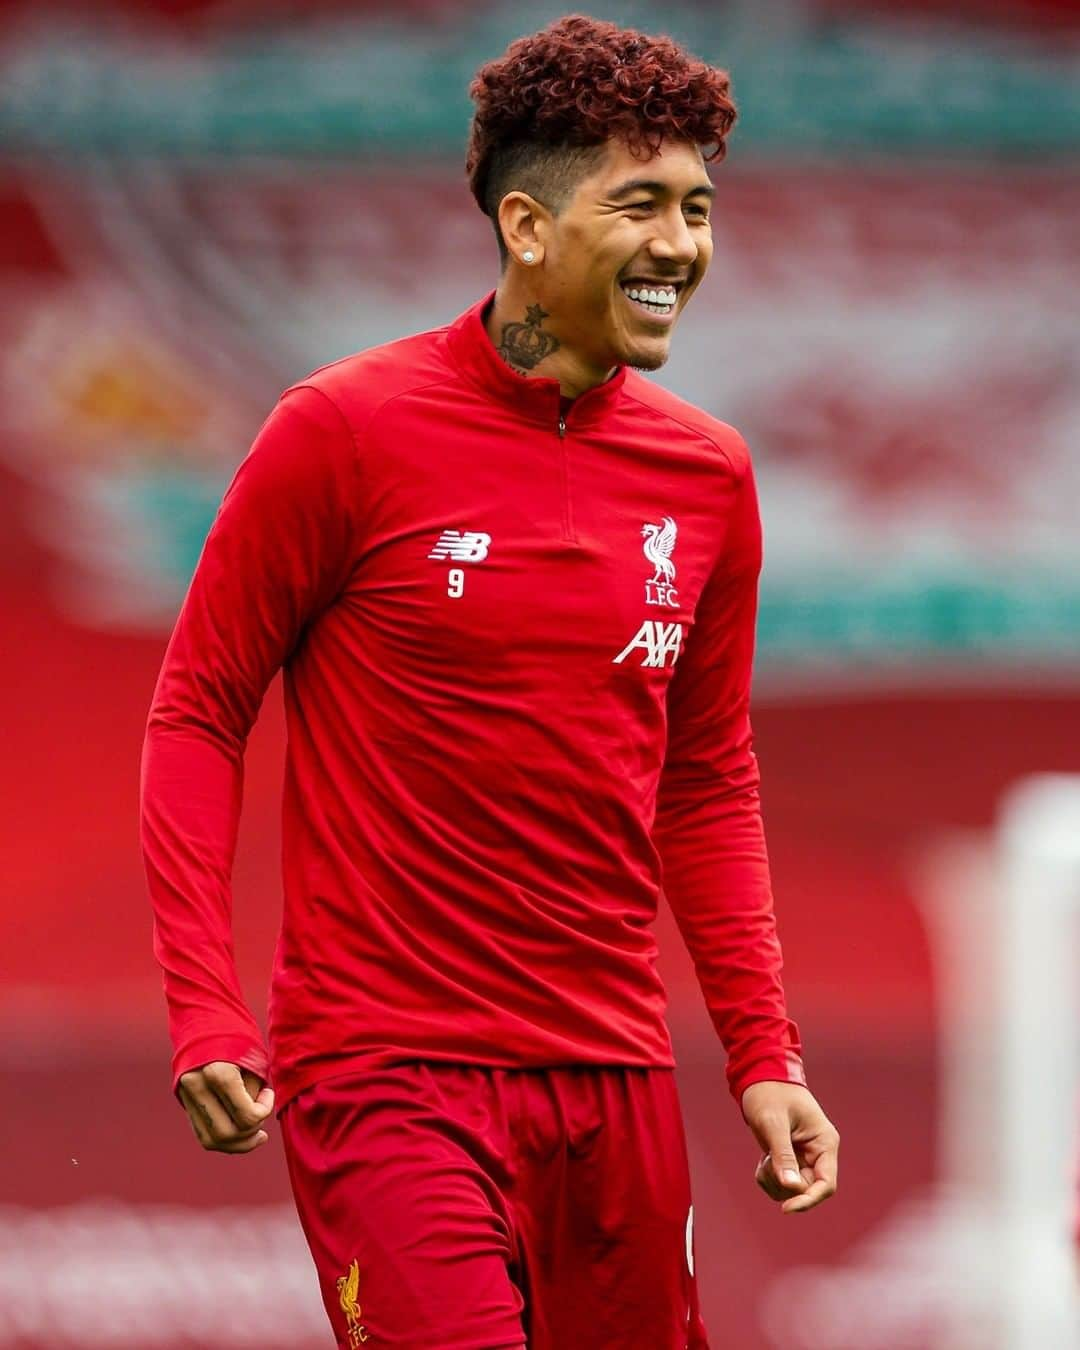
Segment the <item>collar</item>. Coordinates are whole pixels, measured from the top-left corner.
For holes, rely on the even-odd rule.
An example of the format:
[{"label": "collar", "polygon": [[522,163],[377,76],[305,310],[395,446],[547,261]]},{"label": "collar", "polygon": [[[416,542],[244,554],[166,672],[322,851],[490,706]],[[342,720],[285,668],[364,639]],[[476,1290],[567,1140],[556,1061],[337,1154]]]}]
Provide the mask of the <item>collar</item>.
[{"label": "collar", "polygon": [[619,366],[607,381],[588,390],[565,405],[558,380],[542,377],[524,377],[512,370],[499,356],[486,331],[484,320],[494,300],[494,290],[452,322],[447,333],[452,359],[464,375],[491,397],[510,406],[526,418],[556,429],[564,409],[567,424],[582,427],[603,419],[620,399],[626,379],[626,366]]}]

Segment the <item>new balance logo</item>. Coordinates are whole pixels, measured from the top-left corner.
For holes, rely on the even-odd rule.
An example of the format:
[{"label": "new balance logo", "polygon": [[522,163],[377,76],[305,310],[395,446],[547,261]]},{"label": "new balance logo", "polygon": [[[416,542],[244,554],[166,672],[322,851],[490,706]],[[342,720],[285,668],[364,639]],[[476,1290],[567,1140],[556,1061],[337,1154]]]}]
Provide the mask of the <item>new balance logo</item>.
[{"label": "new balance logo", "polygon": [[671,665],[675,664],[680,653],[683,630],[682,624],[677,622],[668,623],[652,620],[645,620],[630,643],[613,659],[613,663],[622,663],[632,651],[640,650],[646,653],[639,663],[643,667],[664,667],[667,663],[667,657],[671,656]]},{"label": "new balance logo", "polygon": [[479,562],[487,558],[491,537],[489,533],[449,529],[443,531],[428,558],[437,560],[450,559],[457,561]]}]

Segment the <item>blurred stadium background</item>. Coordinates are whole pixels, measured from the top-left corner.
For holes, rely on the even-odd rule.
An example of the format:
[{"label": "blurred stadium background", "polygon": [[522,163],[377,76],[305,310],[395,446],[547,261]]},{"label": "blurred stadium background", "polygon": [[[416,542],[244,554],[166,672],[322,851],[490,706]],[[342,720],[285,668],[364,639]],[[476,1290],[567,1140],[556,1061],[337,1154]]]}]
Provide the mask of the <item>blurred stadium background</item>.
[{"label": "blurred stadium background", "polygon": [[[723,1086],[720,1055],[669,918],[660,920],[695,1173],[699,1271],[716,1344],[747,1350],[903,1350],[1004,1345],[982,1240],[989,1152],[979,1103],[998,1062],[980,940],[994,929],[996,866],[987,842],[1005,793],[1029,772],[1080,772],[1080,81],[1080,12],[1073,0],[830,0],[597,4],[588,12],[672,34],[732,72],[743,116],[719,179],[716,262],[658,379],[744,430],[756,453],[767,533],[756,722],[791,1004],[807,1039],[810,1079],[844,1135],[842,1197],[810,1220],[782,1222],[750,1183],[755,1153]],[[0,617],[4,629],[0,940],[0,1347],[317,1347],[329,1344],[276,1143],[245,1161],[203,1155],[168,1092],[168,1047],[136,840],[137,763],[143,721],[166,635],[223,486],[281,388],[326,359],[451,318],[495,281],[495,248],[462,180],[468,78],[479,63],[571,6],[427,1],[116,0],[114,4],[0,0]],[[278,914],[278,801],[283,727],[275,688],[250,747],[245,817],[235,878],[237,953],[252,1002],[260,1008]],[[1045,1159],[1045,1185],[1060,1196],[1072,1183],[1067,1155]],[[1065,1340],[1011,1340],[1032,1350],[1066,1350]]]}]

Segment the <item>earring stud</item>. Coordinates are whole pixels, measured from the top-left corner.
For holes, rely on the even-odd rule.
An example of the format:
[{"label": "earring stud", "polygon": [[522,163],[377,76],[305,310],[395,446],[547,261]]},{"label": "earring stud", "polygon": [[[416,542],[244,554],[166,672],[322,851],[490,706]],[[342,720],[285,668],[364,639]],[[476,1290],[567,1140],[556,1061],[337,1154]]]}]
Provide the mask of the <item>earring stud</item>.
[{"label": "earring stud", "polygon": [[521,257],[526,264],[530,264],[535,261],[535,253],[531,250],[526,250]]}]

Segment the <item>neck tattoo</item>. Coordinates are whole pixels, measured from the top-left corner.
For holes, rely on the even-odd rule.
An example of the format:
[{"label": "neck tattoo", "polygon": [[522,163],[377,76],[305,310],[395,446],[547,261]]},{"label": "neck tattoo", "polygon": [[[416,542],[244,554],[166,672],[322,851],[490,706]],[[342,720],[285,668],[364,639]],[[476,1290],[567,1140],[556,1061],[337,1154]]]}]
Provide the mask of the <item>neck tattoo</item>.
[{"label": "neck tattoo", "polygon": [[504,361],[517,372],[523,374],[531,370],[541,361],[555,352],[560,346],[559,339],[541,329],[542,322],[549,316],[538,303],[527,307],[525,322],[515,322],[504,325],[497,351]]}]

